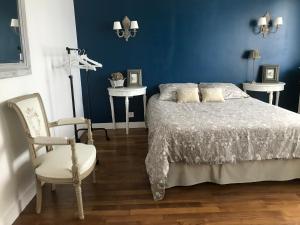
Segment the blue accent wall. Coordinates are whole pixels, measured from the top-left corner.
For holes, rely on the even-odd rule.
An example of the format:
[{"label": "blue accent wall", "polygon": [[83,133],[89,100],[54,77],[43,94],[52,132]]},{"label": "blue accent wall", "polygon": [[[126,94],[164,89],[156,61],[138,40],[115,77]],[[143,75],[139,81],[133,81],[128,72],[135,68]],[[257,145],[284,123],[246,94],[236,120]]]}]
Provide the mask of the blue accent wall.
[{"label": "blue accent wall", "polygon": [[[111,73],[119,71],[125,73],[127,69],[141,68],[143,72],[143,84],[148,87],[148,96],[158,92],[157,84],[169,82],[231,82],[239,84],[252,79],[252,62],[246,58],[246,50],[259,48],[262,57],[256,64],[255,79],[260,82],[261,78],[258,66],[264,64],[279,64],[281,68],[280,80],[287,83],[285,91],[281,94],[280,105],[288,109],[296,111],[299,92],[299,82],[300,74],[297,68],[300,64],[300,12],[300,0],[175,0],[100,0],[75,0],[75,7],[79,46],[86,49],[89,56],[103,63],[103,69],[89,73],[90,84],[86,84],[85,72],[81,72],[85,112],[88,112],[88,104],[87,89],[90,93],[91,111],[93,122],[111,122],[111,116],[107,88],[109,84],[107,79]],[[264,40],[261,35],[254,34],[253,27],[255,20],[264,15],[268,10],[273,17],[284,16],[284,26],[275,34],[271,34]],[[122,19],[126,15],[132,20],[137,20],[140,26],[136,38],[130,38],[128,42],[123,39],[119,39],[112,29],[113,21]],[[142,98],[130,99],[130,111],[134,111],[136,115],[133,121],[143,121]],[[115,107],[117,121],[125,121],[124,104],[123,99],[117,99]],[[262,94],[262,100],[267,100],[267,96]]]},{"label": "blue accent wall", "polygon": [[18,15],[17,0],[11,0],[7,1],[2,1],[1,4],[2,2],[0,9],[0,63],[14,63],[19,62],[19,52],[18,48],[20,48],[20,39],[19,35],[14,32],[10,26],[11,20],[13,18],[17,19]]}]

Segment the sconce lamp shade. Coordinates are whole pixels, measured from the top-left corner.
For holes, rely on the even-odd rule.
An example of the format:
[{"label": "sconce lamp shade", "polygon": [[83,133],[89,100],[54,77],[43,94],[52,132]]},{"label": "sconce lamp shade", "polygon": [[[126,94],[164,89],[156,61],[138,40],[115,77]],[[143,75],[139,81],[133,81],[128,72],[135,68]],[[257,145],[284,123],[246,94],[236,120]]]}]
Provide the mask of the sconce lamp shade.
[{"label": "sconce lamp shade", "polygon": [[260,59],[261,58],[260,53],[258,49],[254,50],[251,50],[249,54],[249,58],[255,60]]},{"label": "sconce lamp shade", "polygon": [[130,29],[139,29],[138,22],[136,21],[131,21]]},{"label": "sconce lamp shade", "polygon": [[122,28],[120,21],[115,21],[113,25],[113,30],[121,30]]},{"label": "sconce lamp shade", "polygon": [[267,18],[265,17],[260,17],[258,21],[258,26],[263,26],[267,25]]},{"label": "sconce lamp shade", "polygon": [[19,26],[19,20],[17,19],[11,19],[11,23],[10,26],[14,28],[20,27]]},{"label": "sconce lamp shade", "polygon": [[283,25],[283,17],[277,17],[274,21],[274,25],[276,26]]}]

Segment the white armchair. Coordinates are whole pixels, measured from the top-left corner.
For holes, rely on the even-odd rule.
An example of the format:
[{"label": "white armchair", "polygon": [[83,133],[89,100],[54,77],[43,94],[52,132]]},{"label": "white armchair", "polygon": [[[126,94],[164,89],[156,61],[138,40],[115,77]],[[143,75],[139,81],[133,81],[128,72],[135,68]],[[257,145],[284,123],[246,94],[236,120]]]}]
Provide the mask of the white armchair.
[{"label": "white armchair", "polygon": [[[8,101],[8,106],[12,108],[16,111],[19,118],[25,131],[29,147],[32,164],[34,168],[36,176],[37,197],[36,198],[36,212],[40,214],[42,203],[42,183],[51,183],[54,190],[56,184],[73,184],[75,189],[77,201],[79,218],[84,219],[83,205],[82,200],[81,181],[93,171],[93,182],[95,182],[96,149],[93,142],[91,127],[91,121],[83,118],[77,118],[63,119],[49,123],[48,122],[43,103],[40,95],[38,93],[17,97]],[[85,124],[88,128],[88,144],[76,143],[74,138],[60,137],[51,137],[49,128],[57,126],[73,125],[76,124]],[[45,154],[37,154],[41,148],[46,147],[47,153]]]}]

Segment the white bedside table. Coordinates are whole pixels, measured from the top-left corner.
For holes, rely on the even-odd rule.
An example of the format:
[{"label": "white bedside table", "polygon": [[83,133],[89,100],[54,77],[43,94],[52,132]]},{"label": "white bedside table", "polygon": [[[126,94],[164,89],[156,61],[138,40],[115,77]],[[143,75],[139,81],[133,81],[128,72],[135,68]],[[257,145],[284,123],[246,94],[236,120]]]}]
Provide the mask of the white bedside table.
[{"label": "white bedside table", "polygon": [[144,118],[145,118],[146,110],[146,87],[142,86],[144,87],[134,87],[114,88],[108,88],[108,94],[109,92],[111,110],[113,126],[114,126],[114,129],[116,129],[116,126],[114,108],[113,97],[125,97],[125,101],[126,121],[126,134],[130,133],[129,132],[129,97],[131,97],[143,95],[144,114]]},{"label": "white bedside table", "polygon": [[276,100],[275,105],[278,106],[279,101],[280,91],[283,91],[284,89],[285,83],[281,82],[277,83],[243,83],[243,88],[245,92],[250,91],[261,92],[265,92],[269,93],[269,104],[273,104],[273,92],[276,92]]}]

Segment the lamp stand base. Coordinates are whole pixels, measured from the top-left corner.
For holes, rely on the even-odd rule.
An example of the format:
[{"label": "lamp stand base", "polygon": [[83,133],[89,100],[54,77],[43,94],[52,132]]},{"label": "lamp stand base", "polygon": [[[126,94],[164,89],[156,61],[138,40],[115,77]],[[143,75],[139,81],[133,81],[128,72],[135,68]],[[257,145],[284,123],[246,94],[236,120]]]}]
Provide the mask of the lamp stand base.
[{"label": "lamp stand base", "polygon": [[[92,128],[94,127],[91,128],[92,132],[95,131],[99,130],[103,130],[105,133],[106,140],[109,141],[110,139],[107,132],[107,129],[103,128]],[[77,129],[76,131],[77,135],[79,131],[87,131],[87,129],[85,128],[81,128],[83,129]],[[79,141],[78,139],[77,141]]]}]

